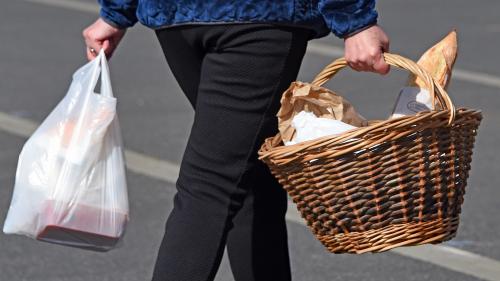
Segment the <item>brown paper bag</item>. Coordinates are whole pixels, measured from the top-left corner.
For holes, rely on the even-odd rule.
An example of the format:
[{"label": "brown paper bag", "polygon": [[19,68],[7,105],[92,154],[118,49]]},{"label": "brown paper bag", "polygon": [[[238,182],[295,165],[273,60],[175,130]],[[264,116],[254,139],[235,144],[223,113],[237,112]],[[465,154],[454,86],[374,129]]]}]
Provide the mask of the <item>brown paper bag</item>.
[{"label": "brown paper bag", "polygon": [[277,114],[279,125],[279,129],[283,142],[287,142],[292,140],[295,134],[295,129],[290,125],[295,115],[302,111],[310,112],[314,113],[317,117],[335,119],[354,126],[359,127],[367,126],[367,121],[355,111],[353,107],[348,101],[337,94],[327,89],[307,83],[295,81],[291,85],[284,93],[281,100],[281,108]]}]

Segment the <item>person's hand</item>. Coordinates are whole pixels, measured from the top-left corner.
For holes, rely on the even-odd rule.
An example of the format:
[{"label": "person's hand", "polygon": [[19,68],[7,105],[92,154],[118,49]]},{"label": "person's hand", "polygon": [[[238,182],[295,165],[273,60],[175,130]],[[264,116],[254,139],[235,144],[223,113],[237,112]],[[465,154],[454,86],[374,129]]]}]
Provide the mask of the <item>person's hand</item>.
[{"label": "person's hand", "polygon": [[111,57],[114,51],[125,34],[126,29],[119,29],[107,23],[103,20],[99,18],[99,19],[85,29],[83,31],[83,35],[87,49],[86,51],[88,60],[92,60],[98,55],[99,51],[103,48],[106,55],[109,59]]},{"label": "person's hand", "polygon": [[389,51],[389,40],[387,36],[384,32],[378,25],[374,25],[360,32],[348,37],[344,39],[345,47],[345,59],[351,68],[357,71],[369,71],[381,74],[388,74],[390,67],[385,61],[383,57],[383,52]]}]

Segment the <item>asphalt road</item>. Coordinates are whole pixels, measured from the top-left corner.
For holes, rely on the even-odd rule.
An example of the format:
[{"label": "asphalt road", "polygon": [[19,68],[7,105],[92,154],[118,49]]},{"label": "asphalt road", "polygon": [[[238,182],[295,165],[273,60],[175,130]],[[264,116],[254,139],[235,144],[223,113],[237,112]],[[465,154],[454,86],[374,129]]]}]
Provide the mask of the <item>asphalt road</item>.
[{"label": "asphalt road", "polygon": [[[85,62],[81,30],[97,16],[92,12],[24,1],[2,1],[0,12],[0,112],[40,123],[65,93],[73,71]],[[105,254],[95,253],[37,242],[18,236],[6,236],[0,232],[0,281],[54,281],[105,280],[134,281],[149,280],[154,260],[174,192],[174,184],[132,172],[128,173],[131,210],[131,222],[122,247]],[[138,25],[129,31],[110,64],[114,91],[119,100],[119,113],[125,145],[128,149],[174,163],[180,162],[193,117],[193,113],[170,72],[152,32]],[[384,0],[379,3],[380,22],[391,38],[391,51],[416,59],[427,48],[453,28],[457,28],[459,35],[459,57],[456,68],[499,78],[500,19],[498,15],[500,2],[495,1],[437,0],[414,1]],[[445,244],[500,261],[500,210],[498,185],[500,181],[500,155],[497,145],[500,141],[500,88],[453,78],[449,91],[457,105],[483,109],[484,119],[478,136],[458,237]],[[407,258],[392,252],[374,255],[334,255],[327,253],[303,225],[289,222],[289,239],[294,280],[463,280],[480,280],[473,276],[447,269],[442,266]],[[407,74],[402,71],[394,71],[386,77],[370,74],[362,74],[346,70],[333,79],[327,86],[345,95],[365,117],[378,119],[386,117],[392,107],[395,97]],[[18,155],[26,138],[0,130],[0,221],[4,218],[10,201]],[[306,55],[298,80],[308,81],[336,56],[333,51],[331,56],[310,52]],[[219,281],[233,280],[228,264],[224,261],[217,277]],[[342,47],[342,41],[329,37],[317,41],[321,44]]]}]

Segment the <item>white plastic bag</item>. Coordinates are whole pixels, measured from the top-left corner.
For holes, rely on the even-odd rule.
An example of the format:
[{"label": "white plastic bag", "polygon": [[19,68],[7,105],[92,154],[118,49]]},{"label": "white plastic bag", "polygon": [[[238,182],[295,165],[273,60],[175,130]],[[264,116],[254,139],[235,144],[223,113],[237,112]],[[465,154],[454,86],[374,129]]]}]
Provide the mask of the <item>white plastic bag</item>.
[{"label": "white plastic bag", "polygon": [[296,132],[294,137],[291,141],[285,142],[285,145],[293,145],[302,142],[315,139],[322,137],[332,135],[330,136],[339,135],[350,130],[357,128],[357,127],[351,125],[343,122],[339,120],[324,118],[317,117],[313,112],[302,111],[297,114],[294,117],[291,124]]},{"label": "white plastic bag", "polygon": [[[101,51],[97,58],[82,67],[74,73],[72,83],[66,95],[29,139],[25,144],[19,157],[13,196],[3,230],[6,234],[21,234],[44,241],[100,251],[106,251],[114,248],[124,233],[129,211],[122,143],[116,110],[116,100],[113,96],[109,75],[109,71],[104,53]],[[101,94],[93,93],[100,76],[101,78]]]}]

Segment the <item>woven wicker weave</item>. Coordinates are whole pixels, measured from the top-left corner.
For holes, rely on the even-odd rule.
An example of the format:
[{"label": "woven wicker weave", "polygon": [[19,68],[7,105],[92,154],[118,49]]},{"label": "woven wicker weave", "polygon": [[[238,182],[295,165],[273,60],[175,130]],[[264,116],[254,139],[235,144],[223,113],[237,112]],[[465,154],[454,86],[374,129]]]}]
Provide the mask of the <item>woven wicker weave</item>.
[{"label": "woven wicker weave", "polygon": [[[410,71],[418,75],[429,84],[435,100],[436,110],[384,121],[370,122],[370,126],[355,129],[338,136],[326,137],[289,146],[283,146],[280,135],[267,139],[259,151],[260,158],[270,167],[271,171],[287,191],[314,234],[333,253],[346,253],[382,252],[396,247],[443,242],[454,237],[458,227],[461,208],[470,166],[475,136],[482,117],[480,111],[462,108],[456,109],[446,92],[423,70],[415,63],[408,59],[392,54],[384,54],[387,63]],[[346,65],[345,59],[339,59],[326,67],[311,84],[321,86]]]}]

